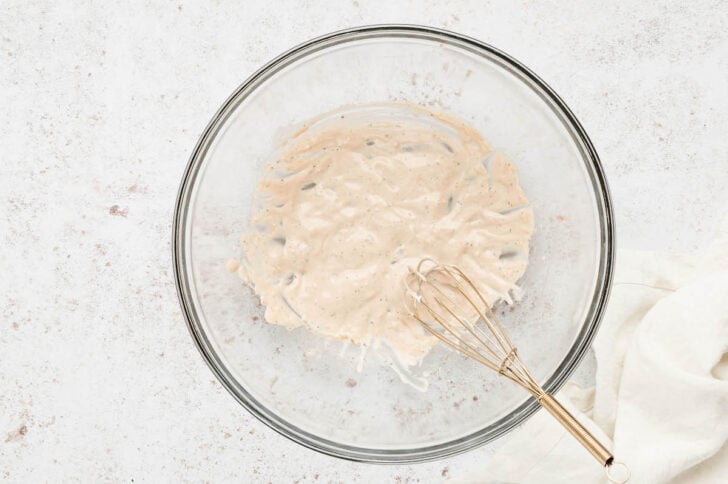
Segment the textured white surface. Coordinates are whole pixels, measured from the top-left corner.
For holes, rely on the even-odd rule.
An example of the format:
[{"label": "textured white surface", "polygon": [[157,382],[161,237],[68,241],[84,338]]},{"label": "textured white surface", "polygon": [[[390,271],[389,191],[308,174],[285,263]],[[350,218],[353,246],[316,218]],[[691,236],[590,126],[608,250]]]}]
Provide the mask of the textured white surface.
[{"label": "textured white surface", "polygon": [[182,320],[172,280],[170,253],[171,214],[179,179],[199,133],[223,100],[242,80],[273,56],[313,36],[353,25],[389,22],[423,23],[450,29],[484,40],[510,53],[544,78],[576,112],[600,152],[614,195],[620,248],[694,249],[708,239],[728,203],[728,7],[722,1],[621,2],[617,5],[594,1],[556,5],[544,2],[363,2],[187,2],[25,2],[5,0],[0,7],[0,231],[2,242],[0,305],[0,478],[13,482],[55,480],[169,481],[434,482],[488,456],[493,446],[445,461],[415,466],[382,467],[349,463],[316,454],[285,440],[246,414],[214,379],[194,347]]}]

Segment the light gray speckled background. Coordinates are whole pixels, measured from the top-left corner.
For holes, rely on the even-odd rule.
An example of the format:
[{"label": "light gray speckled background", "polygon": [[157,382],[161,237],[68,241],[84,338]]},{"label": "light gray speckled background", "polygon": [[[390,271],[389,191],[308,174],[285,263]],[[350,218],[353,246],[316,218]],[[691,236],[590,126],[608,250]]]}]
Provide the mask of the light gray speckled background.
[{"label": "light gray speckled background", "polygon": [[369,2],[229,1],[37,2],[5,0],[0,7],[0,228],[2,243],[0,300],[0,478],[10,482],[69,481],[123,481],[437,482],[487,458],[492,447],[440,462],[414,466],[388,467],[360,465],[317,455],[282,438],[246,414],[218,384],[198,354],[183,324],[172,280],[170,254],[171,213],[179,180],[195,140],[219,105],[242,80],[270,58],[310,37],[353,25],[388,22],[424,23],[471,35],[509,52],[541,75],[564,98],[584,124],[601,155],[615,199],[620,247],[693,250],[709,239],[728,202],[728,7],[723,1],[603,2],[464,1],[442,2],[386,1]]}]

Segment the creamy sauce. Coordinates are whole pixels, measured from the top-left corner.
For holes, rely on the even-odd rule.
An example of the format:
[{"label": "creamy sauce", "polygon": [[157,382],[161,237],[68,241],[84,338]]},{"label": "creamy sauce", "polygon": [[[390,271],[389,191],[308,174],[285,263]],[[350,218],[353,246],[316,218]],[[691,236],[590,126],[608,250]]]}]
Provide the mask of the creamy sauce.
[{"label": "creamy sauce", "polygon": [[249,230],[241,238],[244,253],[238,273],[259,294],[268,322],[292,328],[303,326],[316,333],[368,347],[384,343],[394,350],[403,365],[415,365],[438,341],[427,334],[405,309],[404,281],[409,269],[426,257],[462,268],[476,283],[490,303],[500,299],[510,303],[518,293],[516,283],[526,268],[534,217],[518,181],[515,167],[504,155],[494,151],[473,128],[456,118],[407,104],[382,104],[355,107],[331,113],[311,122],[291,139],[261,182]]}]

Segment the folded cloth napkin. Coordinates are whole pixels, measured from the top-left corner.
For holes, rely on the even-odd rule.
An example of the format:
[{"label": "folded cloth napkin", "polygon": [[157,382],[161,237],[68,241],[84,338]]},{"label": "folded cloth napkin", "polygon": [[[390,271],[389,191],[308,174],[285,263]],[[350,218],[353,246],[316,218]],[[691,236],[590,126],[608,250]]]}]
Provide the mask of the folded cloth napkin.
[{"label": "folded cloth napkin", "polygon": [[[577,416],[584,425],[612,449],[617,460],[625,462],[631,470],[630,483],[726,483],[728,478],[728,241],[727,236],[707,250],[696,254],[673,254],[661,252],[622,251],[618,253],[614,284],[607,312],[593,347],[597,365],[595,388],[582,389],[568,383],[556,397]],[[485,483],[607,483],[603,469],[546,411],[540,411],[515,433],[484,466],[468,470],[458,481]]]}]

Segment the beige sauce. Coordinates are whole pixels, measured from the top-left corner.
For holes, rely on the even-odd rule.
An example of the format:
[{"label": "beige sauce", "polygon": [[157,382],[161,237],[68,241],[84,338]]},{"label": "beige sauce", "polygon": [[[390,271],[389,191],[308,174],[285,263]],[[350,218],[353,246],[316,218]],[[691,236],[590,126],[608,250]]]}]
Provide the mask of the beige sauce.
[{"label": "beige sauce", "polygon": [[518,288],[515,284],[526,268],[534,217],[519,183],[514,165],[503,155],[493,151],[477,132],[459,119],[407,104],[384,104],[348,108],[313,121],[291,140],[260,183],[258,205],[253,214],[249,230],[241,237],[244,253],[238,273],[256,291],[266,308],[266,321],[292,328],[303,326],[323,336],[346,340],[367,347],[388,344],[406,366],[416,364],[436,343],[405,310],[404,280],[409,269],[426,257],[462,268],[484,292],[490,303],[500,299],[510,303]]}]

